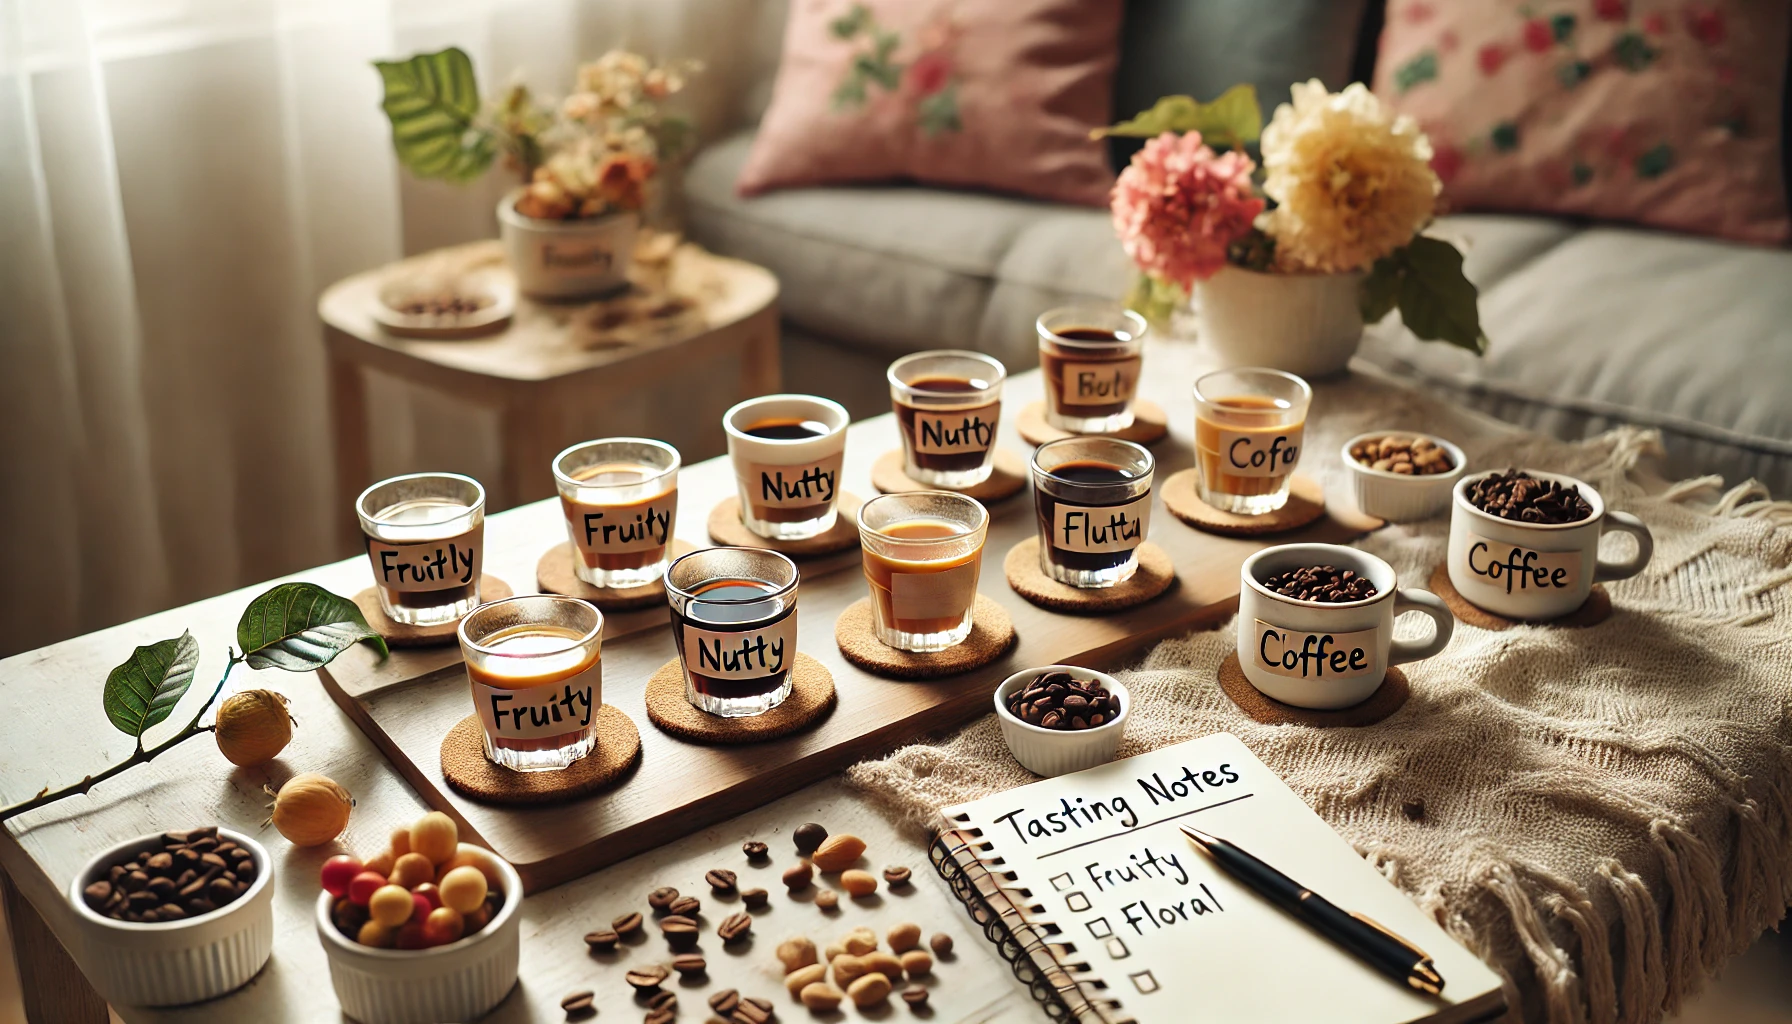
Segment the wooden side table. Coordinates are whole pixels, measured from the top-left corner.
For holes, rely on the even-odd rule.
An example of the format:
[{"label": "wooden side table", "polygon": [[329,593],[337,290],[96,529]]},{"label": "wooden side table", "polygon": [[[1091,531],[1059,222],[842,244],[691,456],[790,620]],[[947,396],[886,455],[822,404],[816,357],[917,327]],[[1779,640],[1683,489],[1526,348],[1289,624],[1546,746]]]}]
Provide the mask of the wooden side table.
[{"label": "wooden side table", "polygon": [[[318,303],[328,359],[339,499],[345,505],[374,479],[365,371],[373,370],[497,413],[501,438],[502,470],[495,480],[484,480],[492,512],[553,494],[549,462],[563,448],[592,437],[648,432],[679,448],[687,463],[720,454],[726,443],[719,421],[726,408],[743,399],[779,390],[778,282],[768,270],[742,261],[715,256],[692,244],[681,245],[655,270],[654,292],[689,299],[689,309],[658,329],[618,329],[615,301],[549,304],[518,295],[515,312],[502,330],[465,340],[418,339],[390,335],[374,316],[383,284],[403,275],[502,268],[501,246],[493,239],[426,254],[345,279],[325,290]],[[343,517],[344,537],[351,545],[360,543],[353,517]]]}]

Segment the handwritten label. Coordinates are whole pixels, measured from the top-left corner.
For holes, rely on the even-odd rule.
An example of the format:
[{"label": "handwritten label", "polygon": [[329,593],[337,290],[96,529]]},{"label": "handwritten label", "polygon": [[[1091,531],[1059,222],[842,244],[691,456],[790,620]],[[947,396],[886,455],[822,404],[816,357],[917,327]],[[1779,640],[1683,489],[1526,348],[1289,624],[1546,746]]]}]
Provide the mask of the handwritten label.
[{"label": "handwritten label", "polygon": [[974,600],[979,572],[979,563],[972,561],[941,572],[927,573],[891,573],[892,613],[897,620],[934,619],[962,616]]},{"label": "handwritten label", "polygon": [[1130,401],[1134,395],[1141,370],[1142,359],[1129,359],[1089,363],[1064,362],[1060,396],[1061,404],[1069,406],[1094,405],[1106,405]]},{"label": "handwritten label", "polygon": [[633,553],[666,546],[674,531],[678,492],[674,489],[643,504],[604,506],[567,502],[563,503],[575,542],[586,552],[601,554]]},{"label": "handwritten label", "polygon": [[1071,505],[1061,502],[1055,502],[1052,546],[1060,550],[1083,553],[1123,552],[1137,547],[1146,539],[1150,515],[1150,496],[1148,492],[1124,505],[1095,508]]},{"label": "handwritten label", "polygon": [[973,409],[943,412],[916,410],[914,418],[914,451],[924,454],[965,454],[987,451],[994,442],[1000,407],[999,402]]},{"label": "handwritten label", "polygon": [[1292,472],[1298,461],[1304,434],[1304,422],[1279,431],[1240,432],[1222,429],[1219,434],[1220,450],[1224,472],[1235,476],[1252,477],[1279,477]]},{"label": "handwritten label", "polygon": [[751,504],[764,507],[804,507],[833,502],[837,493],[837,484],[844,456],[842,451],[816,461],[786,465],[747,464],[744,476],[745,489]]},{"label": "handwritten label", "polygon": [[487,733],[496,738],[527,740],[560,736],[589,727],[601,699],[601,659],[595,659],[589,667],[572,677],[521,689],[500,688],[476,681],[472,682],[474,704]]},{"label": "handwritten label", "polygon": [[456,537],[411,543],[391,543],[367,537],[368,553],[376,583],[389,590],[403,592],[428,592],[461,586],[479,579],[483,531],[482,525]]},{"label": "handwritten label", "polygon": [[602,271],[610,270],[614,259],[613,253],[608,249],[600,246],[545,243],[540,248],[542,267],[547,270]]},{"label": "handwritten label", "polygon": [[1280,627],[1259,619],[1255,623],[1257,638],[1254,654],[1257,667],[1273,674],[1293,678],[1359,675],[1369,670],[1379,630],[1373,629],[1342,633],[1312,633]]},{"label": "handwritten label", "polygon": [[782,619],[761,629],[732,632],[720,632],[703,629],[686,622],[682,626],[686,668],[698,674],[721,679],[756,679],[784,672],[795,659],[796,615],[794,609]]},{"label": "handwritten label", "polygon": [[1469,570],[1479,582],[1512,593],[1545,592],[1574,589],[1583,577],[1583,555],[1580,551],[1542,552],[1517,545],[1494,540],[1469,532],[1467,560]]}]

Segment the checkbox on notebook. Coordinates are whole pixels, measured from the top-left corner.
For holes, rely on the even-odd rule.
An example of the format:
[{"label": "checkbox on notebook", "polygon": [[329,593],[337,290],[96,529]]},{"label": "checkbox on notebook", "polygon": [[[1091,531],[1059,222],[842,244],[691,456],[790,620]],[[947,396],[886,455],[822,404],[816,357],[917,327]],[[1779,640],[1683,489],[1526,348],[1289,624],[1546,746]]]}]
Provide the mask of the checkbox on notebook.
[{"label": "checkbox on notebook", "polygon": [[1082,912],[1090,909],[1091,903],[1087,896],[1080,892],[1071,892],[1066,895],[1066,904],[1072,912]]},{"label": "checkbox on notebook", "polygon": [[1087,922],[1087,926],[1092,936],[1097,939],[1104,939],[1110,937],[1113,933],[1111,925],[1105,917],[1100,917]]},{"label": "checkbox on notebook", "polygon": [[1107,953],[1111,959],[1123,959],[1130,955],[1129,949],[1120,937],[1112,937],[1106,944]]},{"label": "checkbox on notebook", "polygon": [[1154,976],[1150,970],[1128,975],[1139,991],[1147,994],[1157,991],[1159,986]]},{"label": "checkbox on notebook", "polygon": [[1063,891],[1071,887],[1074,883],[1071,874],[1067,873],[1063,873],[1050,879],[1050,883],[1056,891]]}]

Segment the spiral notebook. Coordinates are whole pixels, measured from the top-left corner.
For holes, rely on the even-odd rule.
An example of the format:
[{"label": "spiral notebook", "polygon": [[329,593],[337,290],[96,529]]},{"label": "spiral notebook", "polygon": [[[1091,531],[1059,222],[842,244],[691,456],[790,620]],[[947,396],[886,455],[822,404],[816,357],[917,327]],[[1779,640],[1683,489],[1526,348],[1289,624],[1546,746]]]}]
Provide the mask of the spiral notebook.
[{"label": "spiral notebook", "polygon": [[[1051,1018],[1081,1024],[1150,1024],[1197,1021],[1207,1024],[1397,1024],[1418,1021],[1461,1024],[1495,1018],[1506,1011],[1499,978],[1365,861],[1235,737],[1223,732],[944,810],[947,826],[932,846],[931,861]],[[1221,871],[1177,830],[1184,822],[1234,842],[1348,911],[1366,914],[1430,954],[1445,980],[1443,996],[1425,996],[1381,975]]]}]

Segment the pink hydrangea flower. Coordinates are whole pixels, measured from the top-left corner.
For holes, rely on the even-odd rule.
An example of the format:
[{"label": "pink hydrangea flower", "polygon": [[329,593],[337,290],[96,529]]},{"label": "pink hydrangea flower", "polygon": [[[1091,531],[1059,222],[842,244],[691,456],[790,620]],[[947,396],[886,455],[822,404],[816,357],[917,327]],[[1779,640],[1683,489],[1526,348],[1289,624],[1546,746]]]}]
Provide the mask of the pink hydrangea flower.
[{"label": "pink hydrangea flower", "polygon": [[1197,281],[1210,278],[1226,265],[1228,246],[1247,235],[1265,204],[1252,188],[1253,161],[1237,150],[1217,156],[1194,131],[1182,135],[1166,132],[1147,142],[1117,179],[1110,198],[1114,227],[1128,255],[1148,274],[1188,289]]}]

